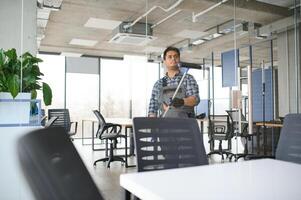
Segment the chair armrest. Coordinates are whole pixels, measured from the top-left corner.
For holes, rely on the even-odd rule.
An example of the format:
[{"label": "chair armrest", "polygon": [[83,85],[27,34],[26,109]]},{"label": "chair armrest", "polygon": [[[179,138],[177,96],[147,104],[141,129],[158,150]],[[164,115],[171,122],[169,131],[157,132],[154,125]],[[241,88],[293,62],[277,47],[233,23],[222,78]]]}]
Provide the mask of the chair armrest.
[{"label": "chair armrest", "polygon": [[74,129],[74,133],[77,133],[77,130],[78,122],[70,122],[71,126],[73,125],[71,124],[75,124],[74,127],[75,125]]},{"label": "chair armrest", "polygon": [[245,157],[245,160],[252,160],[261,159],[268,158],[275,159],[275,156],[271,156],[261,155],[249,155]]},{"label": "chair armrest", "polygon": [[110,131],[110,133],[117,132],[115,133],[120,133],[122,128],[123,127],[119,124],[106,123],[103,129],[103,132],[108,131]]}]

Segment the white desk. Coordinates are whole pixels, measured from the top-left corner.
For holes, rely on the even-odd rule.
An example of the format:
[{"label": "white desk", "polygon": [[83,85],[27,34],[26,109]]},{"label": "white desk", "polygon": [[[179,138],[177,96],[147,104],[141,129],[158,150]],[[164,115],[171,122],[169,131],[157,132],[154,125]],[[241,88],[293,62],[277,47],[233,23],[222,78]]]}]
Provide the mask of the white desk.
[{"label": "white desk", "polygon": [[288,199],[290,200],[301,199],[301,191],[300,187],[301,179],[301,165],[269,159],[258,160],[232,163],[220,164],[186,168],[127,174],[120,175],[120,185],[127,190],[141,199],[146,200],[171,200],[184,199],[191,200],[200,199],[209,200],[216,199],[220,200],[231,199],[255,200],[262,199],[267,200]]},{"label": "white desk", "polygon": [[41,127],[34,126],[30,127],[0,127],[0,135],[1,139],[0,152],[0,200],[33,200],[34,197],[28,184],[22,172],[18,157],[17,150],[17,143],[18,139],[26,133],[35,129],[39,128]]}]

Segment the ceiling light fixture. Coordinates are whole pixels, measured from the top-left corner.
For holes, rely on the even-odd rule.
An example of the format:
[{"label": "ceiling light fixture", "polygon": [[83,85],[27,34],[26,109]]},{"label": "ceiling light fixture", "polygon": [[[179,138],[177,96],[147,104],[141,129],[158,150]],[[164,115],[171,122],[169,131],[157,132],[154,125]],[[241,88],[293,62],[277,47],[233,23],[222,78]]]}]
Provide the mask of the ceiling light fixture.
[{"label": "ceiling light fixture", "polygon": [[42,9],[44,8],[49,9],[55,11],[57,11],[61,9],[62,1],[64,0],[37,0],[37,6]]},{"label": "ceiling light fixture", "polygon": [[198,39],[194,41],[191,43],[194,45],[199,45],[205,42],[206,41],[202,39]]},{"label": "ceiling light fixture", "polygon": [[74,45],[84,46],[88,46],[90,47],[94,46],[99,42],[95,40],[89,40],[83,39],[73,38],[69,43],[69,44]]}]

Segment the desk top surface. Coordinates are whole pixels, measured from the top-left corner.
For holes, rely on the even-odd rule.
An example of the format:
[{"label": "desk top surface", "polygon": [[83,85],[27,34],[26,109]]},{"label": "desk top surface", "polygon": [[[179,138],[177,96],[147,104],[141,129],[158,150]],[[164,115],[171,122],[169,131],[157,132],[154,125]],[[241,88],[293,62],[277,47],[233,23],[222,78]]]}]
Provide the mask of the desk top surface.
[{"label": "desk top surface", "polygon": [[283,127],[283,124],[279,123],[265,122],[266,123],[261,122],[257,122],[256,125],[257,126],[261,126],[272,127],[276,127],[280,128]]},{"label": "desk top surface", "polygon": [[301,165],[287,162],[269,159],[257,160],[233,163],[219,164],[195,167],[137,173],[123,174],[120,177],[120,185],[143,200],[164,200],[191,199],[251,199],[301,199],[300,181],[301,183]]},{"label": "desk top surface", "polygon": [[[128,126],[128,125],[132,125],[133,123],[132,119],[128,118],[105,118],[105,121],[108,123],[114,123],[123,125]],[[90,121],[97,122],[96,116],[95,118],[85,119],[82,120],[84,121]]]}]

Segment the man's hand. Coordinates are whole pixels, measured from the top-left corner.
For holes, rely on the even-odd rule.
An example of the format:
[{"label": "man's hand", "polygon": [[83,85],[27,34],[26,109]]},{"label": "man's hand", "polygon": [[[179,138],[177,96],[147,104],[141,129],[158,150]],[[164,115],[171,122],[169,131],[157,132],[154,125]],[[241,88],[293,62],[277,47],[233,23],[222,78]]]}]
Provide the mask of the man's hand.
[{"label": "man's hand", "polygon": [[183,106],[184,104],[184,99],[176,98],[175,97],[171,103],[171,106],[173,106],[177,108]]}]

